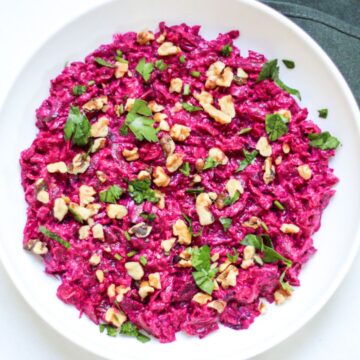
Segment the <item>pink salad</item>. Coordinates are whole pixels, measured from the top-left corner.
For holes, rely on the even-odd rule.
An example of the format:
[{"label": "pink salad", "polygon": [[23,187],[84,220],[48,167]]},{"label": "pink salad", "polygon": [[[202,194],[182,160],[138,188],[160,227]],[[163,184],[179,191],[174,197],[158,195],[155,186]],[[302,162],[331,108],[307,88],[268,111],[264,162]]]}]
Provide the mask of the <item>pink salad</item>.
[{"label": "pink salad", "polygon": [[[258,52],[241,53],[233,42],[239,35],[239,31],[231,31],[209,41],[199,35],[200,27],[182,24],[170,27],[161,22],[158,31],[129,32],[115,35],[112,43],[101,46],[82,61],[70,63],[51,83],[50,94],[36,111],[38,134],[30,147],[21,154],[22,181],[28,206],[24,240],[24,248],[41,256],[47,272],[61,281],[56,294],[62,301],[75,307],[111,336],[120,334],[134,337],[145,343],[151,334],[164,343],[174,341],[179,331],[202,338],[219,328],[220,324],[235,329],[247,329],[263,311],[267,303],[281,304],[291,296],[294,286],[299,286],[298,276],[303,265],[315,251],[312,236],[320,227],[321,215],[334,193],[333,187],[338,181],[328,164],[340,142],[328,132],[322,132],[308,117],[308,111],[297,103],[300,93],[280,80],[278,59],[269,61]],[[283,72],[297,71],[294,61],[284,60]],[[327,109],[321,109],[318,116],[327,117]]]}]

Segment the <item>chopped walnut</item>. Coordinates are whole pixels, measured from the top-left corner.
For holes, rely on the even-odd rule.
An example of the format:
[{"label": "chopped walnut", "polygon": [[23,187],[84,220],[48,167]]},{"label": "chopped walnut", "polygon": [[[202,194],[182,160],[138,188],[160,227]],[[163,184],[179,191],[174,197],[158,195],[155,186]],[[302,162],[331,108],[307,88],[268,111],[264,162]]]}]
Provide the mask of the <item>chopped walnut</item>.
[{"label": "chopped walnut", "polygon": [[169,253],[172,248],[175,244],[176,239],[174,238],[169,238],[171,239],[163,240],[161,242],[161,247],[165,253]]},{"label": "chopped walnut", "polygon": [[95,266],[99,265],[101,261],[101,256],[98,254],[94,254],[90,257],[89,261],[90,265]]},{"label": "chopped walnut", "polygon": [[172,138],[168,134],[164,134],[159,141],[162,148],[165,156],[166,158],[173,154],[176,148],[175,143]]},{"label": "chopped walnut", "polygon": [[220,149],[216,147],[214,147],[209,150],[209,157],[213,158],[216,162],[222,165],[226,165],[228,163],[228,159],[224,152]]},{"label": "chopped walnut", "polygon": [[234,76],[232,71],[230,67],[226,67],[224,63],[220,61],[217,61],[211,65],[206,73],[207,77],[207,80],[205,84],[205,88],[208,89],[213,89],[217,86],[226,87],[230,87]]},{"label": "chopped walnut", "polygon": [[275,165],[277,165],[277,166],[281,164],[282,162],[282,156],[280,155],[276,157],[275,161]]},{"label": "chopped walnut", "polygon": [[225,187],[228,192],[230,197],[233,197],[238,191],[241,195],[242,194],[244,193],[244,190],[240,180],[233,178],[232,178],[228,180],[225,186]]},{"label": "chopped walnut", "polygon": [[159,129],[163,131],[168,132],[170,131],[170,127],[167,121],[165,120],[161,120],[159,124]]},{"label": "chopped walnut", "polygon": [[221,111],[227,115],[232,119],[235,117],[235,109],[233,99],[231,95],[227,95],[222,97],[219,99],[219,104]]},{"label": "chopped walnut", "polygon": [[160,34],[156,40],[156,41],[158,44],[162,44],[165,40],[166,39],[166,35],[167,35],[165,31],[164,33]]},{"label": "chopped walnut", "polygon": [[262,136],[264,137],[260,137],[256,145],[256,150],[258,150],[261,156],[266,157],[268,157],[272,155],[272,148],[268,141],[266,137]]},{"label": "chopped walnut", "polygon": [[67,172],[68,170],[66,165],[65,162],[61,161],[59,162],[58,162],[47,164],[47,171],[50,173],[61,173],[63,174]]},{"label": "chopped walnut", "polygon": [[201,305],[204,305],[213,299],[212,298],[210,295],[199,292],[193,296],[192,301],[193,301]]},{"label": "chopped walnut", "polygon": [[201,172],[203,170],[205,163],[203,159],[197,159],[195,163],[195,167],[198,172]]},{"label": "chopped walnut", "polygon": [[158,272],[154,273],[149,274],[148,279],[149,277],[149,285],[156,289],[161,289],[161,286],[160,273]]},{"label": "chopped walnut", "polygon": [[281,288],[276,291],[275,291],[274,295],[274,299],[276,304],[279,305],[283,304],[292,294],[291,291],[287,291]]},{"label": "chopped walnut", "polygon": [[116,63],[115,61],[115,78],[117,79],[121,78],[128,72],[129,68],[128,63],[126,62],[121,62],[117,61]]},{"label": "chopped walnut", "polygon": [[44,190],[41,190],[37,193],[36,198],[37,200],[42,203],[45,204],[49,203],[49,195],[48,191]]},{"label": "chopped walnut", "polygon": [[275,168],[272,164],[272,159],[273,158],[269,157],[265,159],[264,168],[265,171],[264,172],[263,179],[266,185],[272,182],[275,178]]},{"label": "chopped walnut", "polygon": [[159,104],[158,104],[154,101],[150,101],[148,104],[149,109],[154,113],[157,113],[162,111],[166,108],[165,107]]},{"label": "chopped walnut", "polygon": [[215,219],[209,208],[211,207],[212,201],[207,193],[200,193],[196,198],[196,210],[199,217],[200,224],[204,226],[212,224],[215,220]]},{"label": "chopped walnut", "polygon": [[80,203],[81,205],[85,205],[90,203],[94,201],[96,199],[92,196],[96,194],[96,192],[92,186],[82,185],[81,185],[79,189],[79,193]]},{"label": "chopped walnut", "polygon": [[190,231],[186,224],[183,220],[179,219],[178,219],[172,227],[173,233],[176,236],[178,236],[178,240],[179,244],[184,245],[189,245],[191,244],[192,236]]},{"label": "chopped walnut", "polygon": [[71,164],[68,169],[68,172],[75,175],[83,173],[87,170],[90,165],[90,156],[88,156],[84,154],[77,154],[73,159]]},{"label": "chopped walnut", "polygon": [[143,180],[147,179],[151,180],[151,174],[150,172],[145,170],[141,170],[138,174],[137,177],[139,180]]},{"label": "chopped walnut", "polygon": [[152,226],[145,224],[147,223],[141,222],[133,226],[128,230],[129,234],[134,235],[139,238],[146,238],[150,234],[152,230]]},{"label": "chopped walnut", "polygon": [[84,225],[79,228],[79,239],[83,240],[88,238],[90,231],[90,226],[88,225]]},{"label": "chopped walnut", "polygon": [[153,287],[150,286],[148,281],[142,281],[139,288],[139,294],[142,299],[146,298],[147,296],[151,294],[155,291]]},{"label": "chopped walnut", "polygon": [[299,233],[300,229],[297,225],[293,224],[291,224],[285,223],[281,225],[280,229],[283,233],[290,234],[295,234]]},{"label": "chopped walnut", "polygon": [[103,226],[100,224],[95,224],[92,228],[92,232],[94,239],[97,239],[103,241],[105,237],[104,238],[104,233]]},{"label": "chopped walnut", "polygon": [[154,121],[158,122],[165,121],[163,120],[167,119],[168,116],[166,114],[159,112],[157,114],[156,112],[153,116]]},{"label": "chopped walnut", "polygon": [[175,124],[171,127],[170,132],[170,136],[175,140],[181,142],[185,141],[190,135],[191,129],[192,128],[179,124]]},{"label": "chopped walnut", "polygon": [[209,303],[208,303],[207,307],[214,309],[220,314],[223,312],[226,306],[226,302],[221,300],[215,300]]},{"label": "chopped walnut", "polygon": [[235,286],[236,284],[236,280],[238,273],[238,269],[233,265],[229,265],[217,278],[217,280],[221,285],[224,289],[226,289],[232,286]]},{"label": "chopped walnut", "polygon": [[129,112],[130,111],[131,111],[134,105],[135,101],[135,99],[133,98],[128,98],[126,101],[125,106],[125,110]]},{"label": "chopped walnut", "polygon": [[170,86],[169,90],[172,94],[172,92],[181,93],[182,89],[183,83],[182,79],[179,78],[175,78],[170,81]]},{"label": "chopped walnut", "polygon": [[57,220],[62,221],[67,213],[68,211],[68,207],[64,199],[62,198],[56,198],[54,202],[53,212],[54,216]]},{"label": "chopped walnut", "polygon": [[98,269],[98,271],[97,269],[95,273],[97,280],[100,282],[98,283],[103,283],[105,276],[104,277],[104,272],[102,270]]},{"label": "chopped walnut", "polygon": [[86,207],[90,212],[90,217],[95,216],[97,213],[98,215],[99,209],[100,211],[101,205],[99,204],[92,204],[94,203],[86,205]]},{"label": "chopped walnut", "polygon": [[93,124],[91,125],[91,129],[90,133],[91,137],[97,138],[101,137],[105,137],[108,135],[109,127],[108,129],[109,120],[107,117],[103,116],[102,116]]},{"label": "chopped walnut", "polygon": [[164,42],[159,46],[158,51],[158,55],[162,56],[166,56],[175,55],[181,52],[181,49],[173,44],[172,42]]},{"label": "chopped walnut", "polygon": [[119,304],[123,299],[125,294],[129,292],[131,289],[130,287],[126,287],[121,285],[116,287],[116,291],[117,297],[116,295],[116,300]]},{"label": "chopped walnut", "polygon": [[250,245],[249,245],[245,247],[243,253],[243,260],[241,264],[241,268],[243,269],[247,269],[252,266],[254,265],[255,247]]},{"label": "chopped walnut", "polygon": [[103,106],[107,104],[108,100],[107,96],[100,96],[100,97],[92,99],[83,105],[83,109],[86,111],[92,112],[93,111],[102,110]]},{"label": "chopped walnut", "polygon": [[75,217],[80,219],[82,221],[86,221],[90,218],[91,214],[90,210],[73,202],[70,202],[69,206],[68,207],[71,213],[74,214]]},{"label": "chopped walnut", "polygon": [[134,161],[139,159],[139,151],[137,147],[135,147],[130,150],[131,149],[124,149],[122,152],[122,154],[126,160],[127,161]]},{"label": "chopped walnut", "polygon": [[236,75],[234,77],[234,82],[238,85],[242,85],[246,84],[248,79],[248,75],[242,68],[238,68],[237,71]]},{"label": "chopped walnut", "polygon": [[158,190],[154,190],[156,197],[160,199],[159,200],[156,204],[156,206],[160,209],[164,209],[165,207],[165,194]]},{"label": "chopped walnut", "polygon": [[138,44],[142,45],[146,45],[147,44],[155,39],[154,33],[153,32],[146,29],[147,30],[140,31],[142,32],[137,33],[137,39],[136,39]]},{"label": "chopped walnut", "polygon": [[305,180],[309,180],[312,176],[312,171],[309,165],[305,164],[297,167],[298,172],[301,177]]},{"label": "chopped walnut", "polygon": [[37,239],[34,239],[34,241],[32,245],[31,246],[31,251],[36,255],[44,255],[48,253],[48,249],[46,245],[46,244],[41,241]]},{"label": "chopped walnut", "polygon": [[203,107],[204,111],[217,122],[221,124],[227,124],[231,123],[232,119],[229,115],[218,109],[212,105],[210,104],[204,104]]},{"label": "chopped walnut", "polygon": [[96,138],[91,146],[90,151],[92,153],[94,153],[101,149],[105,147],[106,141],[106,139],[104,138]]},{"label": "chopped walnut", "polygon": [[193,95],[199,102],[201,106],[204,106],[206,104],[212,104],[213,102],[213,97],[209,92],[205,91],[201,91],[201,93],[194,93]]},{"label": "chopped walnut", "polygon": [[102,171],[96,171],[96,175],[99,181],[102,183],[106,182],[107,178],[104,172]]},{"label": "chopped walnut", "polygon": [[289,153],[291,149],[289,144],[285,143],[282,145],[282,149],[285,154],[288,154]]},{"label": "chopped walnut", "polygon": [[153,181],[157,187],[165,187],[169,185],[170,181],[170,177],[169,177],[161,166],[157,166],[154,170],[153,175],[154,180]]},{"label": "chopped walnut", "polygon": [[128,213],[128,211],[126,207],[122,205],[116,204],[109,204],[108,206],[107,204],[106,210],[107,216],[112,219],[117,219],[119,220],[124,218]]},{"label": "chopped walnut", "polygon": [[108,309],[105,314],[105,321],[109,323],[118,328],[120,328],[122,324],[126,321],[126,315],[121,311],[116,308],[112,307]]},{"label": "chopped walnut", "polygon": [[183,163],[183,156],[180,154],[175,153],[167,157],[166,162],[166,167],[169,172],[174,172],[178,170],[181,166]]},{"label": "chopped walnut", "polygon": [[127,262],[125,265],[125,267],[129,276],[135,280],[140,280],[144,275],[144,271],[140,263],[136,262]]},{"label": "chopped walnut", "polygon": [[242,226],[254,229],[258,229],[261,225],[262,223],[261,219],[255,216],[253,216],[248,220],[243,223],[242,222]]}]

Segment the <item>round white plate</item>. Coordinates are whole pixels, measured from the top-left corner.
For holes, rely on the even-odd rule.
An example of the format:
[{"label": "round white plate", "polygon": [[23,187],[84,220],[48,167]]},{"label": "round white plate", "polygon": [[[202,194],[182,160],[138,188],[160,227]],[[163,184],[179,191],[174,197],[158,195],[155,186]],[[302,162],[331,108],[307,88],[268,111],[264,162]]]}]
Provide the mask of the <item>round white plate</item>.
[{"label": "round white plate", "polygon": [[[72,21],[48,40],[31,58],[10,90],[0,115],[0,254],[5,267],[16,286],[35,311],[56,330],[70,340],[92,352],[109,359],[144,359],[145,355],[147,359],[187,359],[208,360],[222,358],[245,359],[260,353],[283,340],[304,325],[325,303],[334,292],[348,270],[358,248],[360,238],[358,226],[360,211],[360,157],[359,112],[353,96],[338,70],[316,43],[294,24],[275,11],[257,2],[249,0],[196,0],[151,0],[108,2]],[[241,34],[237,44],[245,55],[249,48],[266,54],[268,58],[294,59],[297,67],[291,71],[281,67],[281,77],[285,83],[300,90],[303,98],[302,105],[309,107],[310,115],[324,130],[328,130],[339,138],[343,144],[330,164],[342,181],[337,187],[337,193],[324,213],[321,230],[314,237],[318,251],[304,268],[301,277],[302,286],[296,290],[292,299],[282,306],[271,306],[266,315],[258,318],[249,330],[239,332],[224,327],[202,340],[179,334],[176,342],[163,345],[154,340],[144,345],[130,338],[111,338],[99,333],[98,327],[85,318],[79,320],[77,309],[62,303],[56,298],[57,279],[44,275],[41,261],[22,249],[22,232],[26,217],[26,207],[20,181],[19,157],[21,151],[30,145],[36,134],[34,111],[48,94],[49,81],[61,71],[66,61],[80,60],[102,43],[110,42],[114,33],[141,30],[146,27],[153,28],[164,19],[169,25],[183,22],[202,25],[202,34],[213,39],[218,33],[240,28]],[[329,117],[325,120],[318,120],[316,109],[329,107]]]}]

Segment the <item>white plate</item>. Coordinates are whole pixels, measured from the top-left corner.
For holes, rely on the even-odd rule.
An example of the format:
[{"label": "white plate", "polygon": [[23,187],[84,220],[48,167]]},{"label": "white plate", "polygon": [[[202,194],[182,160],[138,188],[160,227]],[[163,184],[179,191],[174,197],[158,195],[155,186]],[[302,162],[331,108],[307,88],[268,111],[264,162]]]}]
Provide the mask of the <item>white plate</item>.
[{"label": "white plate", "polygon": [[[187,358],[199,360],[225,358],[245,359],[260,353],[283,340],[304,325],[325,303],[334,292],[348,270],[358,248],[360,238],[358,226],[360,211],[360,162],[359,112],[356,103],[347,85],[335,66],[317,44],[294,24],[273,10],[259,3],[250,0],[194,1],[142,0],[132,1],[108,2],[81,16],[60,30],[39,49],[29,61],[10,90],[0,116],[0,205],[0,252],[4,265],[17,288],[37,313],[54,328],[70,340],[99,355],[111,359],[143,359],[146,351],[146,358],[159,360]],[[59,73],[67,60],[80,60],[99,45],[111,41],[112,34],[131,30],[140,30],[146,27],[155,28],[162,19],[171,24],[183,22],[203,25],[202,34],[209,38],[215,37],[217,33],[240,28],[241,36],[237,43],[244,54],[249,48],[264,53],[270,58],[288,58],[296,60],[296,69],[291,71],[282,68],[281,76],[286,83],[299,89],[303,97],[303,104],[309,108],[311,117],[323,128],[338,136],[343,145],[331,163],[341,180],[335,196],[324,214],[322,227],[315,237],[315,244],[319,251],[305,267],[301,275],[302,286],[296,290],[292,300],[280,307],[271,306],[267,314],[257,319],[248,331],[239,331],[223,328],[200,341],[181,334],[176,342],[164,345],[154,341],[144,345],[128,338],[112,338],[99,334],[98,328],[85,318],[79,320],[77,310],[64,304],[56,298],[56,289],[59,284],[55,279],[44,275],[42,263],[22,249],[22,232],[25,221],[25,206],[18,163],[20,151],[28,147],[36,135],[34,111],[48,94],[49,81]],[[329,107],[329,117],[325,120],[317,120],[316,109]]]}]

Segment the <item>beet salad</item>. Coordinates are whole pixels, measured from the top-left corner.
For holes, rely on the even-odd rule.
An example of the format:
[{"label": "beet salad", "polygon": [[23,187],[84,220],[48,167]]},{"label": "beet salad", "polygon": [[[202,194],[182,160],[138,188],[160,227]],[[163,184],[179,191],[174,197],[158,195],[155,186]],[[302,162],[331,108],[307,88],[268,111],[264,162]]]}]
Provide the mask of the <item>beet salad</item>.
[{"label": "beet salad", "polygon": [[[21,154],[22,181],[28,206],[24,240],[24,248],[42,257],[46,272],[61,280],[56,294],[63,302],[74,306],[110,336],[126,335],[147,343],[150,334],[164,343],[174,341],[178,331],[202,338],[219,328],[220,324],[235,329],[247,329],[268,303],[283,304],[299,284],[298,275],[303,265],[315,251],[312,236],[320,227],[321,215],[334,193],[333,187],[338,181],[328,163],[339,144],[338,140],[308,119],[308,111],[297,103],[301,92],[283,83],[279,72],[298,71],[292,60],[270,60],[253,50],[243,55],[233,43],[240,33],[232,30],[208,42],[199,33],[200,27],[183,24],[172,27],[160,22],[158,31],[129,32],[115,35],[111,44],[102,45],[81,62],[71,62],[51,83],[50,93],[36,112],[38,134],[30,147]],[[327,109],[320,109],[319,117],[327,117]]]}]

